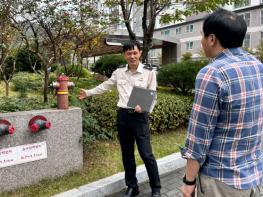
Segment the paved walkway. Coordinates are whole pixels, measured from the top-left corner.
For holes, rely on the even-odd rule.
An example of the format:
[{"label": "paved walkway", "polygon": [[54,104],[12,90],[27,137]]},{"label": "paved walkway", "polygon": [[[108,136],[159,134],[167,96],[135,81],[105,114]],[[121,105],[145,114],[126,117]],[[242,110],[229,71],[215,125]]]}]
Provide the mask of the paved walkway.
[{"label": "paved walkway", "polygon": [[[161,193],[162,197],[182,197],[180,190],[180,188],[182,185],[182,180],[181,182],[184,172],[184,168],[179,168],[181,169],[176,170],[173,172],[166,174],[162,176],[161,177],[162,188]],[[144,182],[146,183],[142,183],[139,187],[140,191],[140,194],[137,196],[135,197],[150,197],[151,195],[151,190],[148,182]],[[120,197],[121,195],[125,190],[121,191],[123,192],[116,193],[112,195],[108,196],[109,197]],[[261,187],[261,196],[263,197],[263,184]]]},{"label": "paved walkway", "polygon": [[[54,197],[121,197],[125,190],[124,172],[116,174],[88,184],[73,189],[53,196]],[[180,188],[182,185],[182,179],[184,172],[185,160],[181,158],[180,153],[175,153],[157,160],[160,176],[161,174],[161,182],[162,186],[161,193],[162,197],[182,197],[180,190]],[[144,164],[137,167],[136,174],[139,184],[140,194],[136,197],[151,197],[151,189],[148,182],[148,177]],[[263,184],[261,187],[261,197],[263,197]]]},{"label": "paved walkway", "polygon": [[[184,173],[184,169],[182,168],[179,169],[175,171],[161,176],[161,182],[162,186],[161,193],[162,197],[181,197],[180,188],[182,185],[182,180],[181,182]],[[139,186],[140,192],[140,194],[136,197],[150,197],[151,195],[151,189],[148,182],[145,182]],[[125,190],[122,190],[124,191],[108,196],[111,197],[120,197],[121,195]]]}]

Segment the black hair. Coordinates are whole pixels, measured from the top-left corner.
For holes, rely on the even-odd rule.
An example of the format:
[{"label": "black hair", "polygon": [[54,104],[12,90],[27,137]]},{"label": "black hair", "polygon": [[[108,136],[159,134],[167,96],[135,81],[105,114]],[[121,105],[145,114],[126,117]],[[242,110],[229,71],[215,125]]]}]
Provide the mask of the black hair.
[{"label": "black hair", "polygon": [[129,50],[133,50],[136,45],[139,51],[141,51],[141,47],[139,42],[137,41],[130,41],[126,43],[123,45],[123,53],[124,53]]},{"label": "black hair", "polygon": [[247,26],[246,23],[242,17],[235,13],[221,8],[220,8],[215,11],[207,16],[203,24],[203,32],[205,37],[209,36],[211,34],[215,34],[216,37],[224,48],[234,48],[242,46],[245,35],[247,30]]}]

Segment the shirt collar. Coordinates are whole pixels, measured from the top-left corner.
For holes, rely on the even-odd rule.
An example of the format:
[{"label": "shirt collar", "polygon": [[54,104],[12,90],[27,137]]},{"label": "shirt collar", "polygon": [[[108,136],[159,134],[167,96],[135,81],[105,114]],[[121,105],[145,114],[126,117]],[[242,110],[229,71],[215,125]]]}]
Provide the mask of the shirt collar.
[{"label": "shirt collar", "polygon": [[[137,68],[136,72],[142,73],[143,69],[143,67],[144,65],[140,62]],[[126,71],[128,71],[128,64],[126,64],[125,72]]]},{"label": "shirt collar", "polygon": [[244,54],[244,51],[239,47],[237,48],[227,48],[225,49],[221,52],[214,58],[211,60],[214,61],[218,59],[224,58],[225,57],[234,56],[242,54]]}]

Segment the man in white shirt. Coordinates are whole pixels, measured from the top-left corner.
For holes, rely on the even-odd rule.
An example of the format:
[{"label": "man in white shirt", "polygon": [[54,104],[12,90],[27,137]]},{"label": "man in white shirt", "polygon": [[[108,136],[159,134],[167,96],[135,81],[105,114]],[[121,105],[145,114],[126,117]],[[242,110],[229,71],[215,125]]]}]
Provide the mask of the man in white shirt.
[{"label": "man in white shirt", "polygon": [[153,154],[150,142],[150,136],[148,118],[148,113],[142,111],[140,106],[138,105],[133,109],[127,107],[127,105],[133,86],[137,86],[148,89],[155,90],[157,85],[155,72],[151,66],[146,66],[139,62],[142,53],[139,42],[132,41],[123,45],[123,54],[128,64],[117,68],[112,74],[111,78],[91,90],[80,89],[79,99],[83,99],[90,96],[101,94],[111,89],[116,86],[119,94],[117,120],[118,134],[121,146],[123,163],[125,171],[125,181],[128,188],[122,197],[132,197],[139,194],[136,175],[136,166],[134,154],[134,143],[136,142],[140,155],[145,164],[149,178],[152,191],[152,197],[161,197],[160,192],[161,186],[157,164]]}]

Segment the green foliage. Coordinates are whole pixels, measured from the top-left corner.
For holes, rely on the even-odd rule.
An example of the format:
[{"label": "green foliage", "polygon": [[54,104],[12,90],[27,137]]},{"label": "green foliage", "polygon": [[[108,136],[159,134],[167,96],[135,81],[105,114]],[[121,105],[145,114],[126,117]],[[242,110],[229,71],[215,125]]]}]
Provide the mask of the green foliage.
[{"label": "green foliage", "polygon": [[83,67],[79,65],[69,65],[65,66],[59,66],[57,67],[58,71],[57,73],[59,74],[63,74],[62,73],[69,77],[79,77],[91,79],[92,77],[92,76],[88,69]]},{"label": "green foliage", "polygon": [[79,79],[76,77],[70,77],[70,81],[74,82],[75,86],[76,87],[86,89],[88,89],[97,85],[102,82],[100,81],[96,81],[89,78],[79,78]]},{"label": "green foliage", "polygon": [[41,90],[43,82],[43,81],[40,75],[39,74],[23,72],[20,72],[15,74],[12,80],[13,84],[13,90],[15,91],[19,91],[21,97],[26,97],[28,92],[33,91],[37,91]]},{"label": "green foliage", "polygon": [[22,49],[18,52],[17,56],[16,71],[21,72],[34,72],[33,67],[35,67],[35,70],[40,70],[41,68],[41,62],[39,58],[36,54],[25,48],[23,49]]},{"label": "green foliage", "polygon": [[112,73],[119,65],[126,64],[126,62],[122,55],[107,55],[103,56],[95,63],[93,68],[91,69],[95,72],[99,73],[108,77],[110,77]]},{"label": "green foliage", "polygon": [[[113,90],[103,95],[93,97],[80,101],[73,96],[70,100],[71,100],[71,105],[77,106],[82,108],[83,112],[83,142],[87,143],[95,139],[109,139],[116,138],[117,134],[116,122],[117,106],[117,90]],[[167,93],[163,91],[159,91],[158,96],[157,103],[153,111],[150,116],[150,128],[152,132],[162,133],[169,130],[178,128],[184,126],[188,120],[192,104],[192,101],[190,97],[183,96],[179,96],[171,93]]]},{"label": "green foliage", "polygon": [[43,104],[43,101],[39,98],[25,98],[7,97],[0,97],[0,109],[1,113],[10,112],[23,111],[27,111],[31,110],[40,109],[51,108],[49,107],[53,104],[51,103],[47,104]]},{"label": "green foliage", "polygon": [[208,62],[207,60],[203,60],[197,61],[187,60],[189,61],[183,61],[178,63],[172,64],[162,65],[158,73],[158,83],[161,85],[173,87],[176,92],[186,95],[190,93],[192,89],[194,89],[195,78],[199,70],[207,64]]},{"label": "green foliage", "polygon": [[157,103],[150,117],[151,127],[151,131],[161,133],[170,130],[176,129],[180,127],[185,126],[188,121],[188,120],[192,105],[192,100],[190,97],[175,95],[177,94],[167,93],[160,93],[159,91],[157,99]]},{"label": "green foliage", "polygon": [[49,79],[48,84],[52,84],[51,83],[56,81],[57,78],[56,73],[52,72],[50,73],[49,74]]},{"label": "green foliage", "polygon": [[255,54],[256,57],[262,62],[263,62],[263,39],[259,44],[257,48],[257,50]]},{"label": "green foliage", "polygon": [[116,108],[117,102],[117,92],[114,90],[109,92],[102,95],[90,98],[85,100],[85,107],[83,110],[83,129],[85,134],[84,135],[94,138],[99,139],[110,139],[116,137],[116,114],[117,106]]},{"label": "green foliage", "polygon": [[183,54],[182,55],[182,61],[186,61],[191,60],[192,56],[192,53],[191,52],[187,52]]},{"label": "green foliage", "polygon": [[49,67],[51,67],[51,70],[49,71],[54,72],[58,69],[59,65],[57,64],[53,64]]},{"label": "green foliage", "polygon": [[4,79],[4,76],[6,80],[12,79],[14,72],[15,68],[14,67],[14,63],[15,59],[12,57],[8,57],[2,66],[1,77],[1,79]]},{"label": "green foliage", "polygon": [[160,23],[162,24],[166,24],[171,22],[175,23],[179,21],[183,21],[186,15],[187,16],[191,15],[192,12],[189,10],[184,10],[176,9],[174,13],[172,14],[167,13],[163,14],[162,15],[160,19]]}]

